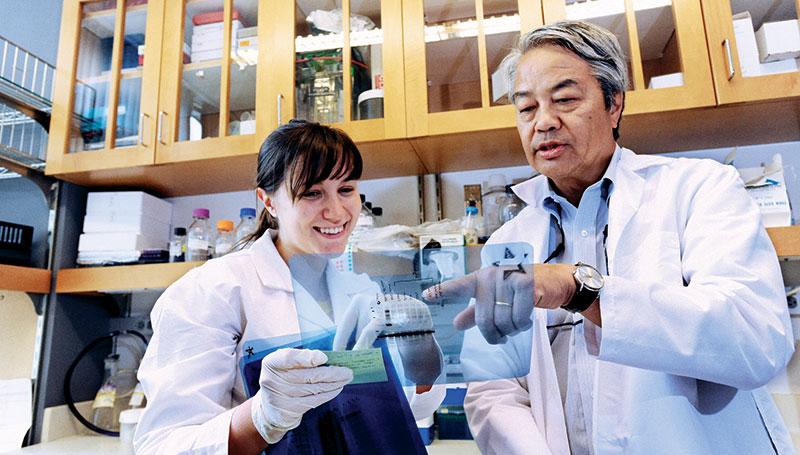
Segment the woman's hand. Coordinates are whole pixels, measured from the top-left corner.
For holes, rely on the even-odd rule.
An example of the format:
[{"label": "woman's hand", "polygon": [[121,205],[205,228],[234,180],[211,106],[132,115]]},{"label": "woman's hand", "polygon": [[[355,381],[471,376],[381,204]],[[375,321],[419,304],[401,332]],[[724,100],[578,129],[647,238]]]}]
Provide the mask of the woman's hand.
[{"label": "woman's hand", "polygon": [[285,433],[298,426],[304,413],[336,397],[353,378],[353,372],[348,368],[333,366],[323,366],[328,360],[326,355],[319,350],[297,349],[281,349],[267,355],[262,361],[262,368],[259,381],[260,389],[255,395],[251,409],[251,417],[256,428],[267,443],[273,444],[279,441]]}]

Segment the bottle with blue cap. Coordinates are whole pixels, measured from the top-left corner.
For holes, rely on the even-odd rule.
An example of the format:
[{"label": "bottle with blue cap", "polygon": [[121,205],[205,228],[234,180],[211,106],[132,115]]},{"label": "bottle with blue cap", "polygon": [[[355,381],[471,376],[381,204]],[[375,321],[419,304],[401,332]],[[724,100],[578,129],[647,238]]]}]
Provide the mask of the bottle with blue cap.
[{"label": "bottle with blue cap", "polygon": [[244,238],[253,233],[257,230],[258,226],[256,219],[256,209],[247,207],[249,208],[240,208],[240,221],[235,230],[235,241],[237,244]]}]

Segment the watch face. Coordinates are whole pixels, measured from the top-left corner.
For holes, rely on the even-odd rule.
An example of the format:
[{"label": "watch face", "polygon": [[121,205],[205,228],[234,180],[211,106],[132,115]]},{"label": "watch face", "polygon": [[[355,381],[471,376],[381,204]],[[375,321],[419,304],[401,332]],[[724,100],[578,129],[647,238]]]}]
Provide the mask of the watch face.
[{"label": "watch face", "polygon": [[599,290],[603,287],[604,279],[596,268],[583,264],[576,268],[576,278],[586,287],[593,290]]}]

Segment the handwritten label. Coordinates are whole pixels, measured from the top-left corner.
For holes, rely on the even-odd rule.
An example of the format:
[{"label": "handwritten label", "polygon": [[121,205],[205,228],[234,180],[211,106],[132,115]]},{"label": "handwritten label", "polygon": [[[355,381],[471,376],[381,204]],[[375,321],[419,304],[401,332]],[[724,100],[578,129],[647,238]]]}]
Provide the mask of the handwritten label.
[{"label": "handwritten label", "polygon": [[382,352],[380,348],[375,348],[371,349],[346,351],[321,351],[329,357],[326,365],[339,366],[348,368],[352,370],[354,374],[354,378],[351,384],[355,384],[381,382],[387,381],[388,379],[383,360]]}]

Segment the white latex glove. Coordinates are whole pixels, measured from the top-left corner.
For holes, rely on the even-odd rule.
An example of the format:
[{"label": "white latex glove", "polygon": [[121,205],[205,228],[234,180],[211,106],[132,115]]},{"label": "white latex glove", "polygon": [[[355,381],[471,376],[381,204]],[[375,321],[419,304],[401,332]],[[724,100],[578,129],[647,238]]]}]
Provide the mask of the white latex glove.
[{"label": "white latex glove", "polygon": [[407,295],[381,294],[359,294],[354,297],[338,325],[333,344],[333,350],[345,350],[352,333],[356,330],[356,341],[353,350],[370,348],[380,335],[386,336],[389,342],[397,347],[402,361],[405,376],[414,383],[420,385],[433,385],[443,369],[443,357],[441,349],[433,336],[433,323],[429,308],[425,303]]},{"label": "white latex glove", "polygon": [[317,350],[283,348],[271,353],[262,360],[262,368],[259,381],[260,388],[254,397],[251,408],[251,417],[256,428],[267,443],[273,444],[279,441],[285,433],[298,426],[304,413],[336,397],[353,378],[353,371],[347,368],[334,366],[320,366],[327,362],[327,355]]}]

